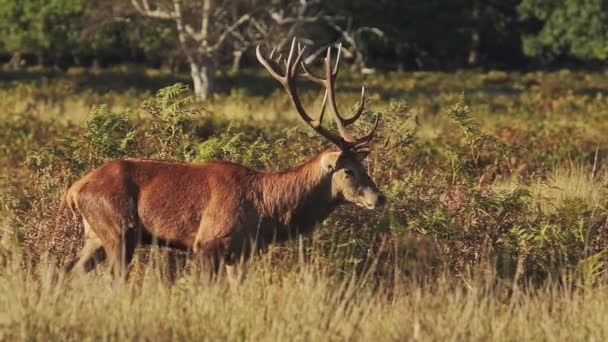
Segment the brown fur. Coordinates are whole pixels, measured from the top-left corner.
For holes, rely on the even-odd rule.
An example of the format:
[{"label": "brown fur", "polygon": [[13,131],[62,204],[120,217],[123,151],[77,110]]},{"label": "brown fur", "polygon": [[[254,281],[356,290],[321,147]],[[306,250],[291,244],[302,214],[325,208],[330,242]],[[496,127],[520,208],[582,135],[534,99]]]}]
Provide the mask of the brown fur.
[{"label": "brown fur", "polygon": [[77,258],[68,264],[67,269],[90,270],[106,254],[114,271],[124,275],[137,244],[147,244],[156,241],[176,248],[189,249],[200,255],[203,262],[215,269],[220,261],[231,264],[239,257],[247,257],[254,247],[259,248],[274,241],[282,241],[310,231],[342,202],[352,202],[371,208],[383,204],[383,197],[365,171],[356,152],[343,152],[330,149],[291,170],[280,172],[258,172],[234,163],[219,161],[190,163],[137,159],[112,160],[75,182],[66,194],[66,202],[71,209],[82,216],[85,228],[85,245]]},{"label": "brown fur", "polygon": [[[324,219],[342,202],[352,202],[371,210],[384,203],[384,198],[361,164],[372,141],[378,122],[378,116],[371,131],[364,137],[354,138],[345,127],[357,120],[363,111],[365,101],[363,90],[359,110],[347,120],[337,110],[334,93],[334,82],[338,69],[331,66],[331,47],[326,58],[326,80],[309,74],[302,60],[305,50],[298,45],[298,53],[294,53],[297,42],[294,38],[283,72],[263,57],[258,46],[256,53],[258,59],[285,88],[302,119],[320,134],[340,148],[327,150],[305,163],[283,172],[258,172],[237,164],[218,161],[197,164],[136,159],[113,160],[93,171],[78,181],[67,191],[66,200],[69,207],[82,215],[85,233],[85,244],[79,256],[67,266],[68,270],[90,270],[104,254],[108,257],[114,272],[124,275],[137,244],[159,241],[168,245],[184,249],[192,249],[200,258],[204,265],[216,270],[220,260],[231,266],[237,259],[273,241],[284,241],[297,235],[310,232],[318,222]],[[297,69],[291,66],[302,67],[304,74],[326,88],[325,95],[318,120],[313,120],[302,107],[294,83]],[[340,136],[320,126],[328,98],[334,113],[334,118]]]}]

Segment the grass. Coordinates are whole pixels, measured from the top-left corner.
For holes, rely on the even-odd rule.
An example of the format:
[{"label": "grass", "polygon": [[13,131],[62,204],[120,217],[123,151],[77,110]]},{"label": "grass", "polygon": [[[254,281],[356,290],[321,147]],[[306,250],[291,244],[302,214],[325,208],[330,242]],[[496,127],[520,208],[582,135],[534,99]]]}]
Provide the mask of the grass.
[{"label": "grass", "polygon": [[516,292],[508,296],[486,280],[439,278],[430,283],[401,282],[390,288],[373,286],[372,281],[328,274],[306,264],[292,270],[273,273],[258,269],[250,273],[239,286],[232,288],[222,281],[210,283],[200,281],[194,273],[185,273],[173,285],[161,280],[151,266],[135,284],[116,283],[101,273],[75,279],[67,285],[58,285],[54,280],[56,268],[43,266],[34,274],[25,275],[18,266],[4,266],[0,278],[0,303],[3,308],[0,318],[0,337],[4,340],[60,340],[64,341],[95,340],[358,340],[439,340],[443,341],[482,340],[508,341],[519,340],[569,341],[576,340],[605,340],[608,336],[606,309],[608,305],[608,289],[605,285],[586,289],[552,286]]},{"label": "grass", "polygon": [[[74,180],[109,159],[126,156],[188,160],[227,159],[259,169],[284,169],[315,155],[325,146],[300,121],[276,83],[256,70],[220,77],[220,94],[205,103],[190,99],[188,90],[175,86],[156,93],[159,88],[187,78],[160,71],[126,68],[102,71],[72,70],[64,74],[35,70],[2,76],[0,93],[0,285],[0,340],[118,340],[131,339],[280,340],[608,340],[608,171],[607,72],[568,71],[517,73],[497,71],[423,72],[344,76],[339,82],[339,103],[346,109],[356,108],[361,84],[365,84],[369,99],[367,118],[383,113],[378,138],[368,161],[369,172],[390,199],[384,210],[364,212],[345,205],[323,222],[312,236],[274,247],[263,257],[254,260],[241,284],[232,288],[222,279],[210,283],[200,280],[192,263],[173,282],[163,278],[163,260],[144,257],[126,284],[114,281],[102,270],[66,283],[59,281],[59,266],[72,257],[82,243],[82,228],[60,201],[65,190]],[[316,108],[322,100],[314,87],[305,84],[302,96],[307,108]],[[370,119],[353,130],[368,128]]]},{"label": "grass", "polygon": [[494,187],[499,190],[511,191],[522,186],[526,188],[530,193],[535,202],[535,206],[540,206],[543,211],[548,212],[556,212],[556,206],[565,201],[572,200],[580,201],[591,208],[602,207],[605,203],[608,196],[608,174],[605,169],[599,172],[593,172],[593,167],[578,165],[572,165],[570,166],[562,166],[548,171],[544,177],[535,179],[528,184],[524,185],[517,179],[507,179],[496,183]]}]

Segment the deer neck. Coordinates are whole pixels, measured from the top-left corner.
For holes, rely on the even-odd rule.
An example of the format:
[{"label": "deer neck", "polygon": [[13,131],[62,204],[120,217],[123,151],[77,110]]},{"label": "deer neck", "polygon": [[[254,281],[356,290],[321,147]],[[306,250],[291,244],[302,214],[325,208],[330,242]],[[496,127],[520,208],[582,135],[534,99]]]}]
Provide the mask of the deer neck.
[{"label": "deer neck", "polygon": [[259,174],[258,207],[265,217],[269,218],[283,226],[297,230],[302,233],[311,230],[315,224],[327,217],[335,208],[339,201],[336,195],[332,193],[331,178],[330,172],[323,169],[321,162],[321,158],[326,151],[302,164],[281,172],[268,172]]}]

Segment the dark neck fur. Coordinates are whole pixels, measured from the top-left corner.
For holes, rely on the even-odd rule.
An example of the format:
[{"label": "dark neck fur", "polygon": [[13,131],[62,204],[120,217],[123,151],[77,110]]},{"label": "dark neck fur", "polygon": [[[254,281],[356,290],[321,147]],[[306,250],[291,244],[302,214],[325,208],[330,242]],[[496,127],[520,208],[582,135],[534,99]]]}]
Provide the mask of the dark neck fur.
[{"label": "dark neck fur", "polygon": [[254,202],[264,217],[270,219],[281,226],[289,230],[304,233],[311,231],[315,224],[327,217],[335,208],[338,203],[337,199],[333,198],[331,186],[331,175],[322,169],[321,160],[323,152],[314,158],[289,170],[281,172],[270,172],[260,173],[256,175],[255,183],[258,185],[254,187],[257,197]]}]

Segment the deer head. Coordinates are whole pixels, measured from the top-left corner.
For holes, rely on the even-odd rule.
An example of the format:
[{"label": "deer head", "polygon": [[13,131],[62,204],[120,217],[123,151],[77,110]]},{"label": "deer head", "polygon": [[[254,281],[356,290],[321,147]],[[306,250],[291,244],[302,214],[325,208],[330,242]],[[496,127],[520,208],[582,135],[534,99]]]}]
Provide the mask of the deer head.
[{"label": "deer head", "polygon": [[[363,162],[368,153],[376,130],[378,126],[378,117],[369,133],[357,139],[348,132],[347,127],[356,121],[364,111],[365,99],[365,89],[362,87],[360,104],[355,114],[348,118],[344,117],[339,110],[335,98],[335,80],[339,70],[341,45],[338,49],[335,63],[332,69],[332,49],[328,47],[325,62],[325,77],[317,76],[311,71],[303,60],[305,49],[294,38],[287,58],[283,59],[282,55],[275,56],[276,48],[272,50],[267,59],[263,56],[259,44],[256,50],[257,57],[261,64],[269,71],[271,75],[283,85],[301,118],[311,127],[323,137],[336,146],[321,155],[320,162],[322,171],[331,176],[331,192],[334,197],[360,206],[369,209],[374,209],[384,204],[385,198],[368,174]],[[295,83],[296,76],[301,76],[323,87],[325,92],[317,120],[310,116],[304,108],[299,98]],[[334,120],[338,130],[338,134],[323,126],[322,123],[328,100],[334,114]],[[282,71],[281,64],[285,65]]]}]

